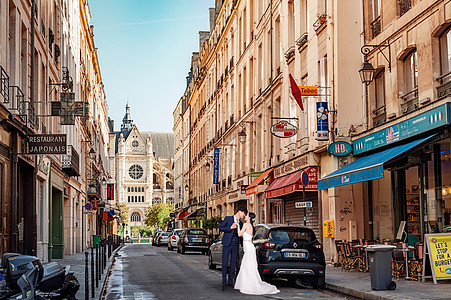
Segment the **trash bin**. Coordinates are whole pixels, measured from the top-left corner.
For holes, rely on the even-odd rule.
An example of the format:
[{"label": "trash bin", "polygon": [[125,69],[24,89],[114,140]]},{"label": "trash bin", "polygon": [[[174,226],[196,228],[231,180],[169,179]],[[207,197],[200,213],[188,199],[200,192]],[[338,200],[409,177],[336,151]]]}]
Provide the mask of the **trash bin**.
[{"label": "trash bin", "polygon": [[365,251],[367,251],[370,269],[371,285],[372,290],[394,290],[396,287],[396,283],[392,279],[392,252],[395,246],[391,245],[371,245],[366,247]]},{"label": "trash bin", "polygon": [[93,246],[96,247],[98,246],[96,245],[100,243],[101,235],[92,235],[93,241]]}]

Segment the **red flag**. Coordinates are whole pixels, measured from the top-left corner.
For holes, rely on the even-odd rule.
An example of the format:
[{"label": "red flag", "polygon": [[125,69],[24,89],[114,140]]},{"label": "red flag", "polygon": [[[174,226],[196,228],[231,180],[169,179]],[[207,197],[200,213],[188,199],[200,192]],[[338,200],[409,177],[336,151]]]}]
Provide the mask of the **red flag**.
[{"label": "red flag", "polygon": [[291,88],[291,92],[293,96],[297,102],[300,107],[302,111],[304,111],[301,94],[301,92],[298,86],[290,73],[289,76]]}]

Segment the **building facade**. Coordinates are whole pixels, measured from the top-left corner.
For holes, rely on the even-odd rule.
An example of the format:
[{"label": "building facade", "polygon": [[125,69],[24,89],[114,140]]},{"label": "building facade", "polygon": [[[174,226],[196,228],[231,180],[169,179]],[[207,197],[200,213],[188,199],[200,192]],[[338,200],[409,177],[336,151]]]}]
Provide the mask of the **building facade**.
[{"label": "building facade", "polygon": [[174,159],[174,135],[170,133],[148,132],[141,132],[133,122],[130,112],[130,108],[127,103],[126,108],[126,112],[121,125],[121,130],[116,132],[110,132],[110,145],[109,154],[111,173],[112,177],[115,181],[117,202],[125,204],[129,210],[129,219],[120,221],[126,224],[126,230],[125,234],[131,236],[131,227],[136,226],[145,226],[145,214],[147,209],[153,205],[161,203],[175,204],[173,167]]}]

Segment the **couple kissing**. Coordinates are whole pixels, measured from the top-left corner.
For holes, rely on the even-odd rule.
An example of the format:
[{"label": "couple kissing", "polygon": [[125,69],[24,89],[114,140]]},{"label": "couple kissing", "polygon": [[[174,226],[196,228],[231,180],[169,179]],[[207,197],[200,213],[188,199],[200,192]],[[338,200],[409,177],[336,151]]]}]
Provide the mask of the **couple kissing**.
[{"label": "couple kissing", "polygon": [[[239,206],[234,216],[226,216],[220,225],[219,231],[223,233],[222,244],[223,248],[222,257],[222,290],[225,290],[226,284],[237,289],[242,293],[254,295],[269,294],[277,294],[279,291],[276,287],[261,280],[258,270],[258,266],[255,248],[252,242],[253,232],[253,228],[252,224],[255,219],[255,213],[248,213],[247,208]],[[241,237],[243,240],[243,245],[244,255],[242,259],[239,272],[234,283],[234,278],[236,266],[239,254],[239,248]],[[240,220],[244,219],[244,223]]]}]

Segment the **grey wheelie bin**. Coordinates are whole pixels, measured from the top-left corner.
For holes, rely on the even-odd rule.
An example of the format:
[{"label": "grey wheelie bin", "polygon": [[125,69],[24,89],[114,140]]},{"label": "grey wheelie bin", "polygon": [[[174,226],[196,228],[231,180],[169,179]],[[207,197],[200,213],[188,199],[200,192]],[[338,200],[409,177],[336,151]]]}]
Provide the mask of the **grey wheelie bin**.
[{"label": "grey wheelie bin", "polygon": [[389,245],[371,245],[366,247],[365,251],[367,251],[370,269],[371,285],[372,290],[394,290],[396,287],[396,283],[392,279],[392,252],[395,246]]}]

